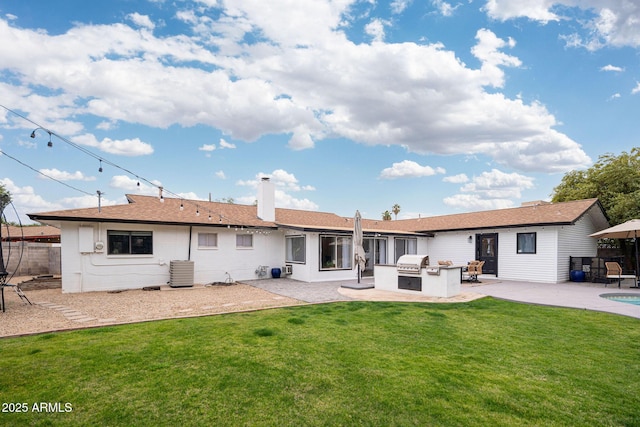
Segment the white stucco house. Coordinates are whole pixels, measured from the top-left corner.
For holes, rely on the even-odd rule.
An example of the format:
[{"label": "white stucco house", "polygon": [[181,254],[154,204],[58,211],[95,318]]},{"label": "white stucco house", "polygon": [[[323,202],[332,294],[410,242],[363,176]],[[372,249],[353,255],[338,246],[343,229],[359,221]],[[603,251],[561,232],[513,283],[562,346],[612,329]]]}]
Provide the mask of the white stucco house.
[{"label": "white stucco house", "polygon": [[[161,285],[171,282],[171,261],[191,261],[193,266],[193,282],[198,283],[224,282],[230,279],[237,281],[271,277],[271,269],[277,268],[288,277],[304,282],[356,279],[353,257],[353,218],[328,213],[275,208],[273,183],[264,178],[259,187],[257,206],[134,195],[128,195],[128,204],[96,208],[76,209],[30,214],[31,219],[60,228],[62,252],[62,292],[79,292],[130,289]],[[363,219],[367,264],[363,275],[373,274],[373,265],[394,264],[402,254],[427,254],[433,264],[442,259],[464,264],[473,259],[486,260],[485,272],[506,279],[558,283],[569,279],[569,256],[596,256],[596,241],[588,235],[609,226],[601,204],[595,199],[554,204],[538,203],[516,208],[416,219],[388,221]]]}]

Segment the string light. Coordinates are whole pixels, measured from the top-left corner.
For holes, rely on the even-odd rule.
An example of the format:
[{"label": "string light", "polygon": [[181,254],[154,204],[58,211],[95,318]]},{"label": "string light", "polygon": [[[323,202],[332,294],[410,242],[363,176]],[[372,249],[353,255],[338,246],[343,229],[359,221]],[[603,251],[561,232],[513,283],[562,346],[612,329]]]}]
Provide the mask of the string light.
[{"label": "string light", "polygon": [[36,131],[38,130],[42,130],[48,133],[49,137],[49,140],[47,144],[48,147],[52,147],[53,146],[52,139],[52,132],[42,127],[37,127],[39,128],[34,129],[30,135],[31,138],[35,138],[36,136]]},{"label": "string light", "polygon": [[[160,192],[160,201],[164,201],[163,191],[176,198],[181,199],[180,210],[184,210],[184,202],[191,203],[195,203],[189,200],[185,200],[179,195],[165,189],[161,186],[136,174],[131,171],[96,154],[84,147],[79,145],[49,129],[45,128],[36,122],[21,114],[1,104],[0,107],[22,119],[32,124],[37,127],[30,133],[31,138],[35,138],[37,130],[42,130],[48,133],[49,137],[48,147],[53,147],[52,137],[55,136],[62,141],[83,153],[99,161],[99,167],[98,172],[103,172],[103,162],[108,165],[120,170],[138,179],[136,185],[140,189],[141,185],[141,181],[143,181],[151,186],[158,188]],[[92,194],[64,183],[43,173],[11,156],[6,156],[46,177],[64,185],[70,188],[88,195]],[[219,213],[219,223],[222,223],[223,218],[231,220]],[[199,216],[199,206],[196,204],[196,216]],[[209,217],[211,220],[211,211]]]}]

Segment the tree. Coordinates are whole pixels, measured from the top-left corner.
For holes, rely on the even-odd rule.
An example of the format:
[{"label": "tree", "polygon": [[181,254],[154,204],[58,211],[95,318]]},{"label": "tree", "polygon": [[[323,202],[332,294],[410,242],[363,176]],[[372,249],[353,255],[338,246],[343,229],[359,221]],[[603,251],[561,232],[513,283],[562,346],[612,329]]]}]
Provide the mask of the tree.
[{"label": "tree", "polygon": [[387,209],[386,211],[382,213],[382,219],[385,221],[389,221],[393,218],[391,218],[391,214]]},{"label": "tree", "polygon": [[5,207],[11,203],[11,196],[10,194],[1,183],[0,186],[0,218],[4,223],[3,216],[3,215]]},{"label": "tree", "polygon": [[399,204],[394,204],[392,208],[392,212],[394,213],[395,217],[396,221],[397,220],[397,216],[398,214],[401,210],[401,208]]},{"label": "tree", "polygon": [[581,171],[571,171],[563,177],[560,184],[554,188],[552,199],[553,203],[591,198],[598,198],[609,217],[611,225],[616,225],[634,218],[640,218],[640,148],[634,147],[630,153],[624,152],[617,156],[609,153],[600,156],[598,161],[589,169]]}]

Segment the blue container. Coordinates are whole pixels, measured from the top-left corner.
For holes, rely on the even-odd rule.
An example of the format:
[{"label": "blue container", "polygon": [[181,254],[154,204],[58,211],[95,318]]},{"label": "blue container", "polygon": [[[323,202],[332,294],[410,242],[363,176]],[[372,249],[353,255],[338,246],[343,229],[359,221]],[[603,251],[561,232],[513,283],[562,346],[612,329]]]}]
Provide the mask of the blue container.
[{"label": "blue container", "polygon": [[574,282],[584,282],[585,278],[585,272],[581,270],[572,270],[570,273],[570,280]]},{"label": "blue container", "polygon": [[280,278],[281,274],[281,269],[279,268],[272,268],[271,272],[272,278]]}]

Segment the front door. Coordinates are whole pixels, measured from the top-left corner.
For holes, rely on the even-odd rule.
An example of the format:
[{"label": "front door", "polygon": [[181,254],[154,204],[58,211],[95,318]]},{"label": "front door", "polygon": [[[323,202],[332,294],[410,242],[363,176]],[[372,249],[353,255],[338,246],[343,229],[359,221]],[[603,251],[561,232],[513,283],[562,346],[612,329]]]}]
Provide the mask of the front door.
[{"label": "front door", "polygon": [[482,269],[483,274],[495,274],[497,277],[498,271],[498,233],[490,233],[486,234],[476,234],[476,260],[485,261],[485,263]]}]

